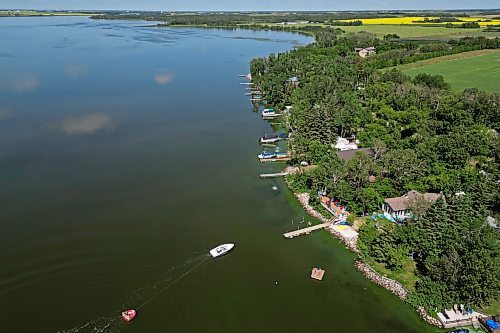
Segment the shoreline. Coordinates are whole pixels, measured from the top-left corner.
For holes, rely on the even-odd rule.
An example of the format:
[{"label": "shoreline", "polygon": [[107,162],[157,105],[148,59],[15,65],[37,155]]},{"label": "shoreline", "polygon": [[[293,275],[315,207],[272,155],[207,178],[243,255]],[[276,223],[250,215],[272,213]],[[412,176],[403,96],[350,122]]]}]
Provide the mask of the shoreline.
[{"label": "shoreline", "polygon": [[[396,296],[403,301],[407,303],[408,297],[408,290],[403,285],[396,281],[386,277],[374,270],[371,266],[364,262],[359,257],[353,262],[356,269],[363,274],[365,278],[384,288]],[[328,219],[309,205],[310,193],[294,193],[295,198],[297,199],[303,208],[308,214],[324,223],[333,222],[334,218]],[[347,249],[357,254],[359,254],[357,247],[357,237],[348,238],[331,228],[326,228],[325,230],[338,239],[344,244]],[[437,319],[427,313],[423,306],[418,306],[415,310],[422,320],[431,325],[436,327],[443,328],[443,324]],[[289,189],[288,183],[285,181]]]}]

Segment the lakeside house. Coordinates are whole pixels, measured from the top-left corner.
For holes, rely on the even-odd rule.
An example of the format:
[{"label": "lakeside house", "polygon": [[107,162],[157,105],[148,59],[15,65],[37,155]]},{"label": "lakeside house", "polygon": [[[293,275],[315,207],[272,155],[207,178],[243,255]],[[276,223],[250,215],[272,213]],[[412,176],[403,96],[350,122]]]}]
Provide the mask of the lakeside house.
[{"label": "lakeside house", "polygon": [[311,22],[307,21],[297,21],[299,22],[291,21],[283,21],[277,24],[284,25],[291,25],[304,24],[308,24]]},{"label": "lakeside house", "polygon": [[372,46],[371,47],[363,48],[355,48],[354,50],[360,57],[365,58],[368,56],[375,54],[376,54],[376,48]]},{"label": "lakeside house", "polygon": [[353,134],[352,136],[343,138],[342,137],[338,137],[335,145],[334,148],[341,151],[352,150],[357,150],[358,146],[359,140],[356,140],[356,138]]},{"label": "lakeside house", "polygon": [[396,222],[400,222],[404,220],[413,216],[411,209],[411,206],[418,201],[422,200],[427,203],[431,203],[436,201],[439,198],[440,194],[436,193],[426,193],[422,194],[414,190],[412,190],[400,197],[389,198],[385,199],[382,208],[383,213],[385,218],[391,221]]},{"label": "lakeside house", "polygon": [[374,152],[371,148],[361,148],[359,149],[354,149],[341,151],[337,151],[336,154],[339,158],[345,161],[349,161],[350,160],[359,152],[365,154],[369,156],[373,156]]}]

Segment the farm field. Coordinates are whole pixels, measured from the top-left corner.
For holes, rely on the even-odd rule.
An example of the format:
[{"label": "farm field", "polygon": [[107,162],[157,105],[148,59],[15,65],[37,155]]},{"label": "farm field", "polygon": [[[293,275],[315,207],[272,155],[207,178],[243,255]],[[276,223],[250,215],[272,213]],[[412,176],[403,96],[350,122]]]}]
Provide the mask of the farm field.
[{"label": "farm field", "polygon": [[434,27],[425,27],[417,25],[398,25],[381,24],[377,25],[364,25],[356,26],[338,27],[347,32],[354,32],[365,31],[370,32],[380,37],[382,37],[388,34],[397,34],[400,38],[419,37],[439,37],[443,36],[454,37],[470,36],[471,34],[480,33],[483,29],[462,29],[456,28]]},{"label": "farm field", "polygon": [[[404,16],[402,17],[380,18],[357,19],[353,19],[343,20],[349,22],[358,20],[363,22],[363,25],[402,25],[422,24],[421,22],[425,17],[408,17]],[[500,24],[500,20],[482,17],[460,17],[461,22],[449,22],[455,25],[460,25],[465,22],[478,22],[480,26],[484,27],[488,25],[496,25]],[[438,19],[438,17],[428,17],[428,19]],[[486,19],[490,19],[490,22],[482,22]]]},{"label": "farm field", "polygon": [[[379,25],[345,26],[332,26],[332,27],[341,29],[348,33],[356,33],[362,31],[373,33],[379,37],[383,37],[387,34],[396,34],[402,38],[419,38],[432,37],[438,39],[460,38],[467,36],[481,36],[494,38],[500,36],[500,32],[483,32],[484,28],[472,29],[449,28],[413,25],[397,25],[381,24]],[[299,24],[289,25],[288,27],[320,26],[325,27],[329,25],[321,23],[309,23],[305,24]],[[268,24],[263,24],[260,25],[275,26],[281,26],[283,25],[278,23]]]},{"label": "farm field", "polygon": [[425,73],[435,75],[442,75],[450,85],[451,89],[459,91],[468,88],[475,88],[489,92],[499,92],[500,82],[500,50],[482,50],[431,59],[399,67],[404,73],[413,77],[420,73]]}]

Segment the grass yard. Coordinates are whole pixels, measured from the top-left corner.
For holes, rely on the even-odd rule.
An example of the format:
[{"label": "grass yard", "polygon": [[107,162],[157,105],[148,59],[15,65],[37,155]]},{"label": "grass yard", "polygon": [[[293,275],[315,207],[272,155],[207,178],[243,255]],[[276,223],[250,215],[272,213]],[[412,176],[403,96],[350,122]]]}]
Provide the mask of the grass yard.
[{"label": "grass yard", "polygon": [[376,262],[370,258],[364,261],[368,264],[376,271],[380,274],[396,281],[402,284],[407,290],[411,291],[415,291],[415,285],[418,279],[416,275],[416,267],[415,262],[408,258],[407,259],[403,266],[403,269],[400,271],[393,271],[386,268],[383,264]]},{"label": "grass yard", "polygon": [[500,313],[500,300],[495,300],[490,306],[480,309],[482,312],[493,315],[499,315]]},{"label": "grass yard", "polygon": [[450,85],[451,89],[459,91],[469,88],[476,88],[483,91],[500,93],[500,50],[482,50],[431,59],[406,65],[405,67],[399,67],[403,72],[413,77],[420,73],[425,73],[435,75],[442,75]]}]

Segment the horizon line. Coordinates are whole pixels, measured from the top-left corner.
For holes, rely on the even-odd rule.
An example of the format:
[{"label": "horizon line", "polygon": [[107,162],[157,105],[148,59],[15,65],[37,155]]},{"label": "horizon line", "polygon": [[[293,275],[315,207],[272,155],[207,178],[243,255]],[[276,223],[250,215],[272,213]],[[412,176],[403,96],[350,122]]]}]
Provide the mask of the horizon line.
[{"label": "horizon line", "polygon": [[418,12],[435,11],[447,11],[451,12],[460,11],[489,10],[488,11],[500,10],[500,6],[499,8],[471,8],[449,9],[406,9],[402,8],[386,9],[364,9],[342,10],[275,10],[271,9],[267,10],[198,10],[194,9],[176,10],[152,10],[130,9],[71,9],[44,9],[22,8],[0,8],[1,11],[7,11],[12,10],[41,12],[44,11],[72,11],[70,12],[79,11],[117,11],[140,12],[173,12],[184,13],[188,12],[205,13],[223,12],[226,13],[251,13],[262,12],[267,13],[267,12],[290,13],[326,13],[349,12],[380,12],[403,11],[414,11]]}]

